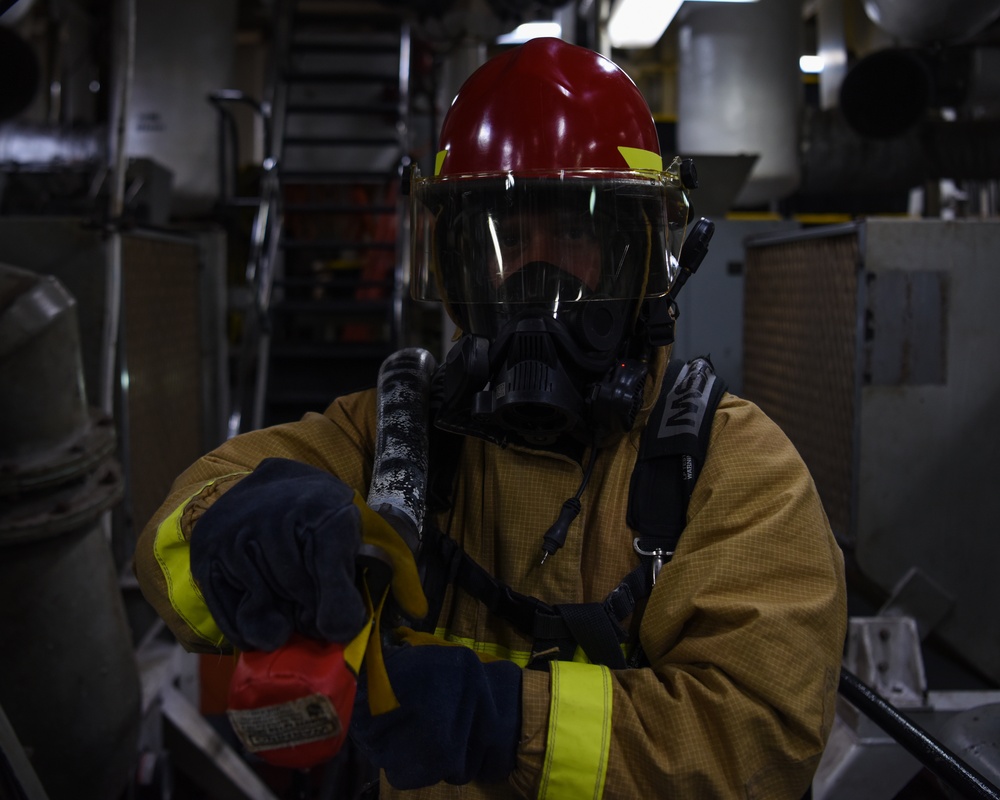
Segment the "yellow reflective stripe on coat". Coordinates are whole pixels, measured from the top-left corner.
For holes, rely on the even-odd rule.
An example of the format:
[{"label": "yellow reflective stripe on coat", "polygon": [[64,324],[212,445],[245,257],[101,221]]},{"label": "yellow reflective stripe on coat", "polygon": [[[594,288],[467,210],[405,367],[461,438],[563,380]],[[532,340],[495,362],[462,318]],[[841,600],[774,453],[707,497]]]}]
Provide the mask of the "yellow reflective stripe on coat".
[{"label": "yellow reflective stripe on coat", "polygon": [[551,682],[550,716],[545,759],[538,800],[600,799],[603,795],[609,757],[612,709],[612,679],[610,669],[600,665],[556,661],[550,664]]},{"label": "yellow reflective stripe on coat", "polygon": [[184,536],[180,519],[189,502],[214,481],[210,481],[180,504],[158,527],[153,546],[154,555],[162,571],[167,585],[168,597],[172,607],[192,631],[215,647],[221,646],[225,638],[212,617],[190,571],[190,543]]},{"label": "yellow reflective stripe on coat", "polygon": [[450,633],[448,629],[439,627],[435,630],[434,635],[454,644],[468,647],[478,654],[485,654],[498,659],[511,661],[521,667],[525,667],[531,659],[531,652],[514,650],[487,642],[480,642],[474,639],[460,636]]}]

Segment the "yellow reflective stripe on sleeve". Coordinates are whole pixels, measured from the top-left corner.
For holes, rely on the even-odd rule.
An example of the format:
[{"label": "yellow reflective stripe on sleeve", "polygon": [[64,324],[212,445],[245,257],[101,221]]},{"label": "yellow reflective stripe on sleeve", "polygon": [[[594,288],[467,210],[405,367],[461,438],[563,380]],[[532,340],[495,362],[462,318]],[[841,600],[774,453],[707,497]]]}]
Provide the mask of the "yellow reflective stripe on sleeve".
[{"label": "yellow reflective stripe on sleeve", "polygon": [[606,666],[568,662],[552,662],[550,666],[551,680],[550,716],[545,759],[538,800],[578,800],[585,798],[600,800],[604,792],[610,746],[612,707],[612,680],[610,671]]},{"label": "yellow reflective stripe on sleeve", "polygon": [[164,576],[171,605],[192,631],[215,647],[221,646],[225,638],[212,617],[190,571],[190,544],[183,534],[181,523],[182,514],[188,503],[204,489],[216,481],[210,481],[180,504],[158,527],[153,546],[154,554]]}]

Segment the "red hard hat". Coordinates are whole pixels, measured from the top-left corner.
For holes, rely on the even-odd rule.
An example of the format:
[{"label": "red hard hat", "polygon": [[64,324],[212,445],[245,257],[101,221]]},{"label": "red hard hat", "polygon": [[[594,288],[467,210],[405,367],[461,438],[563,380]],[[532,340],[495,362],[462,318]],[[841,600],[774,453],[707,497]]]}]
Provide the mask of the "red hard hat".
[{"label": "red hard hat", "polygon": [[551,38],[541,38],[499,54],[477,69],[462,85],[443,122],[433,176],[424,179],[415,168],[411,183],[411,293],[419,300],[442,300],[457,323],[468,333],[491,336],[502,308],[549,307],[552,315],[578,301],[624,300],[636,308],[643,298],[665,294],[676,271],[676,259],[688,214],[688,201],[674,161],[665,171],[651,112],[638,88],[621,68],[594,51]]},{"label": "red hard hat", "polygon": [[638,88],[622,69],[596,52],[553,38],[537,38],[493,58],[475,71],[462,86],[443,122],[435,175],[454,175],[512,171],[518,172],[554,169],[662,170],[658,138],[650,110]]}]

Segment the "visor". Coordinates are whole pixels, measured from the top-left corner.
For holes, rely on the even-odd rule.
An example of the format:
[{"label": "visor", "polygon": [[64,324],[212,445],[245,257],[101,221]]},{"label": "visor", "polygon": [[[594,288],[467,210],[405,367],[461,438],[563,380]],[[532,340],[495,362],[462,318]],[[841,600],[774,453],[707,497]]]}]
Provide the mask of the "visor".
[{"label": "visor", "polygon": [[501,173],[423,178],[415,170],[411,184],[412,263],[411,292],[417,300],[441,300],[453,309],[469,307],[462,315],[464,323],[481,315],[471,308],[483,305],[510,316],[526,308],[558,315],[565,306],[583,301],[634,300],[666,294],[675,276],[678,254],[688,215],[688,202],[677,178],[669,172],[580,170],[538,173]]}]

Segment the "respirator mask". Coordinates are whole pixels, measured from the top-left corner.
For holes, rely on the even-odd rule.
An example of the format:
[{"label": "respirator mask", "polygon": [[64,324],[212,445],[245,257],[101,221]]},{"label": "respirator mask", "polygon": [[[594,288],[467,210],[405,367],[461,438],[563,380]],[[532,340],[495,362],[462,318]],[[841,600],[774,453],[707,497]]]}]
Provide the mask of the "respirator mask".
[{"label": "respirator mask", "polygon": [[420,300],[441,300],[463,334],[446,358],[440,426],[500,442],[515,441],[544,447],[566,434],[587,443],[601,443],[630,430],[642,401],[650,342],[642,335],[640,309],[646,299],[666,296],[675,275],[677,259],[670,245],[681,242],[687,215],[687,197],[669,172],[566,170],[554,173],[473,175],[422,180],[416,171],[411,180],[413,240],[411,293]]}]

